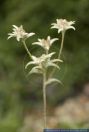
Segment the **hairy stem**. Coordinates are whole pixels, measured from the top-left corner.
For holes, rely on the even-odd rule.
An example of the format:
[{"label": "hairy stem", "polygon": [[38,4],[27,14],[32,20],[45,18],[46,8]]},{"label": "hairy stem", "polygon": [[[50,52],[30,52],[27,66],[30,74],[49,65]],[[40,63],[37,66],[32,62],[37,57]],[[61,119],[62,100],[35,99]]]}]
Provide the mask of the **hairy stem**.
[{"label": "hairy stem", "polygon": [[44,72],[43,75],[43,103],[44,107],[43,110],[44,122],[44,130],[47,126],[47,122],[46,111],[46,72]]},{"label": "hairy stem", "polygon": [[48,54],[48,50],[46,50],[46,54]]},{"label": "hairy stem", "polygon": [[[66,31],[62,32],[62,37],[61,44],[58,56],[58,59],[60,59],[62,53],[64,40],[65,32]],[[51,78],[55,72],[56,70],[55,66],[49,76],[49,78]]]},{"label": "hairy stem", "polygon": [[28,49],[26,44],[25,41],[22,41],[25,49],[30,58],[32,59],[32,56],[29,50]]},{"label": "hairy stem", "polygon": [[61,45],[58,56],[58,59],[60,59],[62,52],[63,48],[64,38],[65,32],[62,32],[62,38]]}]

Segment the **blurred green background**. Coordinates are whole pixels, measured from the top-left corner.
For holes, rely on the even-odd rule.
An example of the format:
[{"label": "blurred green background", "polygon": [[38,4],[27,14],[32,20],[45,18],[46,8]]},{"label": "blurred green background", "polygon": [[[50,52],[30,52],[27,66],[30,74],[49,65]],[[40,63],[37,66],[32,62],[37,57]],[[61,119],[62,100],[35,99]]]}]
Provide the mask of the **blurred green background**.
[{"label": "blurred green background", "polygon": [[[64,18],[68,20],[72,20],[76,21],[75,28],[77,29],[74,31],[69,29],[66,33],[64,46],[62,58],[63,58],[64,62],[61,66],[61,70],[54,75],[62,81],[63,85],[55,84],[50,85],[47,90],[48,107],[53,109],[55,107],[61,102],[74,95],[76,95],[82,92],[82,88],[85,83],[89,80],[89,26],[89,0],[1,0],[0,3],[0,132],[17,132],[23,124],[25,113],[30,113],[31,110],[42,109],[42,77],[34,75],[27,77],[27,73],[24,68],[25,65],[28,61],[28,57],[21,43],[19,43],[13,38],[7,41],[7,34],[12,31],[12,25],[16,25],[18,26],[23,25],[27,32],[34,32],[37,34],[31,38],[27,41],[27,45],[32,54],[37,55],[41,55],[42,51],[40,47],[32,46],[31,43],[38,40],[36,38],[46,38],[48,34],[54,37],[59,37],[61,42],[61,34],[60,37],[57,33],[57,30],[51,30],[50,28],[52,23],[58,18]],[[58,52],[60,45],[58,41],[57,43],[52,46],[52,50]]]}]

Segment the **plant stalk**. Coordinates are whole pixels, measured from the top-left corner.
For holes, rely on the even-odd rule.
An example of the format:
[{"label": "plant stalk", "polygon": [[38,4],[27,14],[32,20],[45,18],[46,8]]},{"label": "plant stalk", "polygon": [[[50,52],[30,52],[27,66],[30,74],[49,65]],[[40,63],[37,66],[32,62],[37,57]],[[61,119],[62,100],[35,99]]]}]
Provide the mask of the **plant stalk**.
[{"label": "plant stalk", "polygon": [[25,49],[30,58],[32,59],[32,56],[29,50],[28,49],[26,44],[25,41],[22,41]]},{"label": "plant stalk", "polygon": [[[62,35],[61,46],[59,51],[58,58],[59,60],[60,58],[62,53],[64,40],[65,32],[64,30],[62,33]],[[52,72],[50,73],[49,78],[51,78],[55,72],[56,70],[56,68],[53,68]]]},{"label": "plant stalk", "polygon": [[59,51],[58,58],[59,60],[60,58],[62,53],[64,40],[65,32],[64,30],[62,33],[62,35],[61,46]]},{"label": "plant stalk", "polygon": [[46,72],[44,72],[43,75],[43,106],[44,104],[43,108],[44,106],[43,111],[44,123],[44,129],[46,129],[47,125],[47,117],[46,113],[47,115],[46,110]]}]

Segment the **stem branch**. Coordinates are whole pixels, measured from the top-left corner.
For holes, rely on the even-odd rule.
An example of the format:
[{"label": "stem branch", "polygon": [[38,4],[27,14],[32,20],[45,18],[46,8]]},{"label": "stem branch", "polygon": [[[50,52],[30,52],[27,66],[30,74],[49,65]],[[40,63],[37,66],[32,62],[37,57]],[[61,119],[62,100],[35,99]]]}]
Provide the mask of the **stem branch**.
[{"label": "stem branch", "polygon": [[22,41],[25,49],[30,58],[32,59],[32,56],[29,50],[28,49],[26,44],[25,41]]},{"label": "stem branch", "polygon": [[[62,37],[61,44],[58,56],[58,59],[60,59],[62,53],[64,40],[65,32],[64,30],[62,33]],[[55,66],[49,76],[50,79],[54,73],[55,73],[56,69]]]},{"label": "stem branch", "polygon": [[58,59],[60,59],[62,52],[63,48],[64,38],[65,32],[62,32],[62,38],[61,45],[58,56]]}]

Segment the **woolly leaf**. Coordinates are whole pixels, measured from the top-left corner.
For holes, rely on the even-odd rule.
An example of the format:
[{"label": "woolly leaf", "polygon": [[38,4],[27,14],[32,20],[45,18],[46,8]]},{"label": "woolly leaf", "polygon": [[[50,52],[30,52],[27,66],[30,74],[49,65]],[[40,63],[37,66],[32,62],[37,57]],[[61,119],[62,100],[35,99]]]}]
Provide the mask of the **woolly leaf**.
[{"label": "woolly leaf", "polygon": [[46,80],[46,85],[48,85],[54,82],[61,83],[61,81],[55,78],[50,78],[50,80],[49,78],[47,82]]}]

